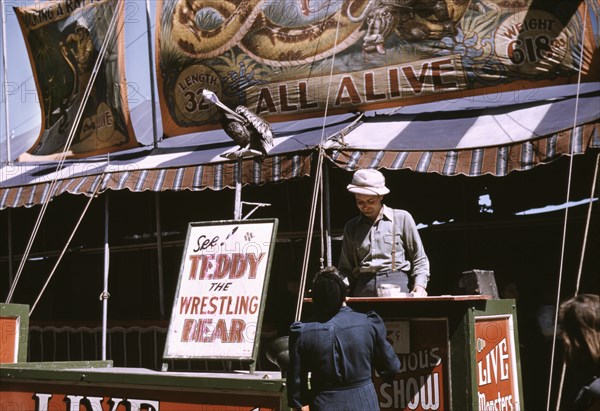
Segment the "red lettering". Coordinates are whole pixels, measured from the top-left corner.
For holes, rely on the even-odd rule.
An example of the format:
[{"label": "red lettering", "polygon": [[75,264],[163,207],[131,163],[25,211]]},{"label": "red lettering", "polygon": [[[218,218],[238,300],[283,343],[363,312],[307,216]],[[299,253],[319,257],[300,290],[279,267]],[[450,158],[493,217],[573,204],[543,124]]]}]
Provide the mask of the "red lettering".
[{"label": "red lettering", "polygon": [[310,103],[308,102],[307,89],[307,83],[305,82],[300,82],[298,85],[299,89],[300,105],[301,109],[305,110],[308,109],[313,109],[318,107],[318,102],[314,102]]},{"label": "red lettering", "polygon": [[252,253],[247,254],[247,258],[250,265],[250,272],[248,276],[249,279],[255,279],[257,274],[257,269],[259,264],[266,254],[266,253],[262,252],[259,256],[256,256],[256,254]]},{"label": "red lettering", "polygon": [[181,297],[180,302],[180,312],[178,313],[183,314],[185,311],[186,315],[189,311],[190,304],[192,300],[192,298],[190,297]]},{"label": "red lettering", "polygon": [[214,279],[222,279],[227,276],[231,269],[231,259],[229,255],[225,254],[221,254],[216,256],[216,268],[214,273],[212,277]]},{"label": "red lettering", "polygon": [[202,318],[200,319],[185,319],[182,331],[181,342],[195,342],[212,343],[216,341],[224,343],[240,343],[244,341],[243,334],[246,328],[246,322],[242,319],[233,319],[229,320],[229,328],[227,319],[220,318],[217,322],[212,330],[212,319],[208,318]]},{"label": "red lettering", "polygon": [[213,269],[214,265],[212,260],[214,259],[214,255],[202,255],[202,262],[200,270],[200,274],[199,279],[203,280],[204,279],[206,278],[211,279],[211,276],[207,276],[207,271]]},{"label": "red lettering", "polygon": [[245,255],[240,253],[235,253],[232,257],[233,260],[231,272],[229,278],[232,279],[237,279],[243,277],[246,271],[248,264],[247,260]]},{"label": "red lettering", "polygon": [[200,302],[200,298],[196,297],[193,297],[193,301],[191,309],[193,315],[198,313],[198,306]]},{"label": "red lettering", "polygon": [[228,335],[225,320],[223,319],[219,319],[216,325],[209,342],[214,342],[216,338],[225,343],[228,342]]},{"label": "red lettering", "polygon": [[394,68],[389,70],[388,75],[390,91],[390,96],[394,98],[395,97],[400,97],[401,95],[399,76],[399,72],[398,69]]},{"label": "red lettering", "polygon": [[288,101],[288,97],[287,92],[288,90],[286,85],[280,85],[279,88],[280,101],[281,105],[281,110],[284,111],[296,111],[298,106],[294,105],[290,105]]},{"label": "red lettering", "polygon": [[207,335],[210,331],[210,327],[208,326],[212,324],[212,319],[208,318],[204,318],[196,321],[196,326],[194,329],[193,338],[192,336],[193,341],[202,342],[212,342],[211,337]]},{"label": "red lettering", "polygon": [[184,342],[188,342],[190,338],[190,333],[194,324],[195,321],[192,319],[185,319],[181,337],[181,341]]},{"label": "red lettering", "polygon": [[348,103],[357,104],[361,103],[361,99],[357,89],[353,81],[352,77],[346,76],[341,79],[340,85],[337,96],[335,102],[335,106],[340,105],[343,103]]},{"label": "red lettering", "polygon": [[429,69],[429,63],[424,63],[421,68],[418,78],[416,75],[413,68],[410,66],[402,67],[402,70],[407,80],[415,94],[421,93],[428,69]]},{"label": "red lettering", "polygon": [[192,255],[188,258],[191,260],[191,264],[190,271],[188,278],[190,280],[194,280],[196,279],[199,261],[202,257],[203,256],[197,255]]},{"label": "red lettering", "polygon": [[[273,98],[268,88],[261,88],[256,110],[256,114],[260,114],[263,111],[267,111],[271,113],[277,112],[277,110],[274,103]],[[264,103],[264,108],[263,106]]]},{"label": "red lettering", "polygon": [[246,327],[245,321],[241,319],[231,319],[231,326],[229,334],[229,342],[234,343],[239,343],[243,342],[243,338],[242,334]]},{"label": "red lettering", "polygon": [[434,90],[443,90],[448,88],[457,87],[457,82],[453,81],[446,83],[444,81],[447,76],[444,76],[444,73],[455,73],[454,67],[451,59],[444,59],[446,60],[436,61],[432,62],[432,74],[433,78]]},{"label": "red lettering", "polygon": [[217,310],[217,306],[215,300],[218,300],[218,297],[211,297],[210,300],[211,311],[207,314],[214,314]]},{"label": "red lettering", "polygon": [[365,88],[366,100],[369,101],[385,99],[387,94],[383,93],[375,94],[375,87],[374,74],[370,72],[369,73],[365,73],[364,77],[365,81]]}]

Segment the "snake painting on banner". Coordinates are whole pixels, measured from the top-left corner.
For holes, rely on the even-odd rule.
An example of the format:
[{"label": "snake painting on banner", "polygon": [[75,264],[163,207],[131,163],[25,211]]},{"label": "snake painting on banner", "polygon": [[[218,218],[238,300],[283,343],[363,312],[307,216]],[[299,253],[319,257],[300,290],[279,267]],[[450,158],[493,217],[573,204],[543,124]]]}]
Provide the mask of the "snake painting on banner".
[{"label": "snake painting on banner", "polygon": [[217,128],[218,122],[214,107],[203,100],[202,90],[207,89],[215,93],[228,106],[244,105],[271,122],[324,115],[326,107],[332,113],[378,109],[507,90],[573,82],[580,55],[584,56],[582,67],[584,78],[597,76],[592,69],[591,53],[581,53],[581,44],[586,49],[596,49],[597,28],[584,15],[598,15],[598,2],[577,3],[570,10],[559,1],[513,0],[159,0],[157,16],[157,70],[164,134],[170,136]]}]

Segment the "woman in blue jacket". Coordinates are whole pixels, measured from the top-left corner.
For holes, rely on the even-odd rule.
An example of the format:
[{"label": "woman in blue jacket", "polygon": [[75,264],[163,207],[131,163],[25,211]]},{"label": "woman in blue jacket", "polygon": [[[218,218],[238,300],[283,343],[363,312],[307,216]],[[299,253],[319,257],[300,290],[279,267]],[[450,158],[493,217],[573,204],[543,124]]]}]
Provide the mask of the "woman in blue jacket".
[{"label": "woman in blue jacket", "polygon": [[379,315],[372,311],[366,314],[356,312],[345,305],[347,286],[335,268],[331,267],[323,270],[317,274],[313,283],[311,294],[317,322],[296,322],[291,326],[289,347],[290,361],[287,372],[288,406],[299,410],[304,405],[309,404],[311,411],[320,410],[379,410],[379,402],[372,380],[373,368],[384,380],[391,381],[399,370],[400,362],[391,345],[386,339],[385,325]]}]

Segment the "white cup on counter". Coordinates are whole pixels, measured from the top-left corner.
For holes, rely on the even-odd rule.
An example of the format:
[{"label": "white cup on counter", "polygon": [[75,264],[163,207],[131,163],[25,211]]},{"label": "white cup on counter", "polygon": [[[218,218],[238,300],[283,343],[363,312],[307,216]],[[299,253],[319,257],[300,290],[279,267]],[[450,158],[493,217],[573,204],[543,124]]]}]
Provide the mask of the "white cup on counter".
[{"label": "white cup on counter", "polygon": [[405,297],[409,296],[409,293],[405,293],[401,291],[401,286],[394,284],[389,284],[383,283],[385,284],[380,284],[377,288],[377,293],[378,297]]}]

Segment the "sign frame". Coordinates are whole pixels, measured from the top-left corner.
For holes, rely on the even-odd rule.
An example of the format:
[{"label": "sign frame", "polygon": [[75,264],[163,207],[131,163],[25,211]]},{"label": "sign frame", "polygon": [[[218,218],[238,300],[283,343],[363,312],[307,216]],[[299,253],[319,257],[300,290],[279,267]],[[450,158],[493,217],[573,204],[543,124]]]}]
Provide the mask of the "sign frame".
[{"label": "sign frame", "polygon": [[2,353],[0,363],[4,362],[4,359],[10,357],[10,360],[6,363],[22,363],[27,361],[28,345],[29,319],[29,306],[24,304],[5,304],[3,302],[0,306],[0,350]]},{"label": "sign frame", "polygon": [[[251,369],[257,361],[262,323],[276,238],[278,219],[224,220],[189,223],[180,268],[179,276],[162,360],[200,359],[207,360],[237,360],[250,362]],[[247,341],[245,331],[249,330],[247,319],[255,321],[256,326],[252,342]],[[234,293],[248,288],[257,293],[251,297]],[[181,318],[183,310],[188,315],[207,314],[206,318]],[[229,314],[246,315],[245,319],[226,319]],[[184,296],[191,291],[197,295]],[[248,279],[259,283],[248,283]],[[222,316],[213,324],[218,315]]]},{"label": "sign frame", "polygon": [[[401,362],[401,370],[391,383],[386,383],[376,375],[374,381],[379,403],[381,410],[389,409],[412,410],[437,410],[452,409],[452,387],[451,368],[452,356],[451,351],[449,321],[448,317],[438,316],[431,317],[401,317],[384,319],[387,333],[387,339],[393,347]],[[426,344],[420,335],[427,329],[434,330],[439,338],[438,345],[432,344],[430,339]],[[414,390],[411,397],[411,385],[413,389],[419,385],[411,384],[418,378],[425,378],[427,386],[430,390]],[[436,381],[435,374],[441,375],[440,379]],[[438,403],[432,403],[432,397],[437,399]],[[397,330],[403,335],[397,335]],[[419,337],[415,336],[415,331]]]},{"label": "sign frame", "polygon": [[[502,407],[506,404],[514,409],[519,410],[523,408],[523,404],[518,363],[519,354],[517,350],[518,341],[515,334],[516,326],[513,314],[492,314],[490,315],[478,315],[474,316],[473,333],[474,351],[475,380],[477,396],[476,400],[479,408],[486,408],[488,397],[495,401],[502,402],[497,406]],[[489,358],[491,354],[497,354],[496,365],[494,360]],[[493,344],[492,353],[486,345]],[[481,370],[487,364],[489,369]],[[505,378],[501,375],[506,372]]]}]

